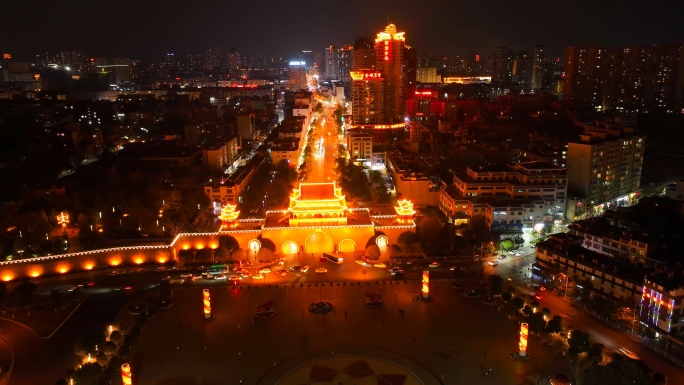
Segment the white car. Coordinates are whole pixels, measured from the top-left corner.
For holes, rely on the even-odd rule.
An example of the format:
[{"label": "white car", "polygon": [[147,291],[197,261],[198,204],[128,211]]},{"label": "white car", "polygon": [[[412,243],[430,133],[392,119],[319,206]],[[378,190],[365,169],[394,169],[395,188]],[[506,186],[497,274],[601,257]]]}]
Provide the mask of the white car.
[{"label": "white car", "polygon": [[226,280],[227,278],[227,276],[223,274],[219,275],[217,275],[213,278],[216,280]]},{"label": "white car", "polygon": [[355,263],[360,264],[358,265],[365,266],[366,264],[367,263],[361,260],[355,260]]},{"label": "white car", "polygon": [[317,270],[316,268],[316,273],[327,273],[327,269],[325,268],[318,268]]},{"label": "white car", "polygon": [[498,263],[495,261],[490,261],[487,263],[491,266],[495,266],[494,267],[498,266]]},{"label": "white car", "polygon": [[193,274],[191,273],[183,273],[185,274],[181,274],[180,277],[185,279],[188,278],[192,278],[193,276]]},{"label": "white car", "polygon": [[259,270],[259,273],[265,275],[269,274],[272,271],[268,268],[264,268]]},{"label": "white car", "polygon": [[300,270],[301,273],[305,273],[308,272],[309,268],[309,266],[303,266]]}]

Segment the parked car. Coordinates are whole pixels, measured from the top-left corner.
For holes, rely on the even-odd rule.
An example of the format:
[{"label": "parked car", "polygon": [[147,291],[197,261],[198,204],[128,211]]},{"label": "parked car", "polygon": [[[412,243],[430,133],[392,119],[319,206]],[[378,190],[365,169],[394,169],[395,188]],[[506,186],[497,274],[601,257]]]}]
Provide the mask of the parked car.
[{"label": "parked car", "polygon": [[431,268],[435,268],[440,266],[440,264],[439,263],[435,261],[435,262],[430,263],[428,266]]},{"label": "parked car", "polygon": [[389,269],[390,274],[394,276],[399,275],[403,275],[405,271],[402,269],[398,267],[393,267],[395,268]]},{"label": "parked car", "polygon": [[309,266],[305,266],[301,268],[300,272],[303,273],[307,273],[309,269]]},{"label": "parked car", "polygon": [[327,273],[327,269],[325,268],[318,268],[317,270],[316,268],[316,273]]}]

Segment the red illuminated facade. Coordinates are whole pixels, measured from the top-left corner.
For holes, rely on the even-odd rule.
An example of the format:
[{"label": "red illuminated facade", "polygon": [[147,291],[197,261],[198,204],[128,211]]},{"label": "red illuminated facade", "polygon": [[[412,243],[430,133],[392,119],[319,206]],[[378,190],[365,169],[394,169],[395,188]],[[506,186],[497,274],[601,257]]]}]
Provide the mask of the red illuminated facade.
[{"label": "red illuminated facade", "polygon": [[375,69],[383,73],[385,80],[384,113],[385,123],[398,123],[404,120],[405,93],[406,89],[404,68],[403,70],[405,48],[406,50],[404,32],[397,32],[395,24],[389,24],[384,31],[377,34],[375,41],[375,46],[376,64]]},{"label": "red illuminated facade", "polygon": [[410,119],[422,120],[431,117],[436,117],[443,116],[445,103],[438,98],[438,90],[429,88],[419,88],[407,99],[406,108],[407,114]]}]

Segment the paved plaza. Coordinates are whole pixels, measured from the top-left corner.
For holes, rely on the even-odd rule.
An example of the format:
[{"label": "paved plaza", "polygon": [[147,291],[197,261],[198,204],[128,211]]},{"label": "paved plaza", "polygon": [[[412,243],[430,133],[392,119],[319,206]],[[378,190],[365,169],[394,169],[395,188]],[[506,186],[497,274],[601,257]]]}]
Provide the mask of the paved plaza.
[{"label": "paved plaza", "polygon": [[[202,289],[195,287],[174,289],[174,306],[158,312],[155,318],[146,323],[132,354],[133,377],[139,383],[161,385],[230,384],[287,385],[319,384],[348,385],[379,384],[385,385],[488,384],[519,384],[530,373],[553,374],[566,371],[568,363],[532,338],[530,351],[534,358],[531,362],[514,361],[507,357],[516,349],[518,336],[517,323],[510,321],[497,308],[467,297],[444,282],[435,282],[433,288],[434,301],[414,301],[412,295],[420,292],[419,281],[388,283],[382,284],[310,284],[236,289],[221,287],[211,287],[212,311],[216,318],[213,322],[202,322]],[[320,299],[333,303],[336,309],[324,316],[311,314],[306,310],[309,304]],[[278,311],[271,319],[254,318],[256,307],[273,300]],[[370,292],[382,295],[386,304],[379,308],[365,307],[365,295]],[[127,305],[118,316],[118,322],[131,325],[135,319],[126,313]],[[493,369],[493,373],[485,376],[481,370]]]}]

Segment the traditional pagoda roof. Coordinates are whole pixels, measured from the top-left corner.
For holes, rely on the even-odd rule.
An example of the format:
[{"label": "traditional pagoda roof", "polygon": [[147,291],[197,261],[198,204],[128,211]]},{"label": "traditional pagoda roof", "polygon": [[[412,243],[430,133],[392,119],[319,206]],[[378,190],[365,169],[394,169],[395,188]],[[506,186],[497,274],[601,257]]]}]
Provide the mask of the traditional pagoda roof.
[{"label": "traditional pagoda roof", "polygon": [[236,211],[236,209],[237,205],[233,205],[227,204],[225,206],[221,208],[221,212],[219,216],[219,219],[225,222],[229,222],[237,220],[240,211]]},{"label": "traditional pagoda roof", "polygon": [[337,188],[334,181],[331,183],[301,183],[298,188],[294,190],[290,199],[290,204],[288,209],[290,212],[305,213],[327,213],[344,211],[347,207],[345,197],[342,193],[341,188]]},{"label": "traditional pagoda roof", "polygon": [[397,215],[404,217],[408,216],[412,216],[416,213],[415,212],[413,208],[413,203],[408,200],[404,199],[398,201],[398,206],[394,206],[397,213]]}]

